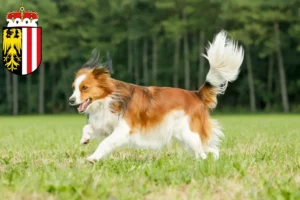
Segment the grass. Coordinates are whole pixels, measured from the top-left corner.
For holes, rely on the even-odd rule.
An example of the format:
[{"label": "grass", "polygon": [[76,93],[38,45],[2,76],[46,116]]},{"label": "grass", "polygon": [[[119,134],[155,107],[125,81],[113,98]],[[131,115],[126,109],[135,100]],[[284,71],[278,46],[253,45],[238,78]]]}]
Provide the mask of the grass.
[{"label": "grass", "polygon": [[172,147],[166,147],[163,151],[135,150],[126,149],[115,152],[108,158],[94,165],[86,162],[85,158],[94,151],[97,145],[96,140],[86,146],[79,145],[82,127],[87,120],[82,116],[40,116],[0,117],[0,199],[126,199],[257,199],[300,199],[300,115],[219,115],[214,118],[219,119],[224,129],[225,137],[221,146],[221,153],[219,161],[214,161],[211,156],[206,160],[194,160],[192,156],[175,143]]}]

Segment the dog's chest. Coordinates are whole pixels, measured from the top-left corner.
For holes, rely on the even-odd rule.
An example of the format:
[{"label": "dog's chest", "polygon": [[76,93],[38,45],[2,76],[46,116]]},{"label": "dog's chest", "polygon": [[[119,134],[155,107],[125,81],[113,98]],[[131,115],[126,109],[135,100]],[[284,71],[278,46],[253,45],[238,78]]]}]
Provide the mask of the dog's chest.
[{"label": "dog's chest", "polygon": [[118,121],[118,116],[117,116],[106,109],[101,109],[96,112],[92,113],[89,114],[88,122],[92,125],[92,126],[95,131],[100,133],[102,135],[110,135],[116,126]]}]

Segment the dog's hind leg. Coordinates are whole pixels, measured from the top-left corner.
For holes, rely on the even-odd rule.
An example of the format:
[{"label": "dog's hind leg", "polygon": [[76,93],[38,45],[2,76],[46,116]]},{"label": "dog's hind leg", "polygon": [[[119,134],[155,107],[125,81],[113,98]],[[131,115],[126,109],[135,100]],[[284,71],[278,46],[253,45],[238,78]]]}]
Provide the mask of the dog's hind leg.
[{"label": "dog's hind leg", "polygon": [[206,159],[207,157],[207,156],[203,149],[202,143],[200,139],[198,134],[190,131],[182,134],[182,136],[179,140],[185,149],[189,150],[192,154],[193,153],[196,159],[203,158],[201,159]]},{"label": "dog's hind leg", "polygon": [[204,151],[203,147],[199,134],[191,131],[189,127],[188,123],[184,123],[181,131],[175,134],[175,138],[180,142],[185,149],[190,151],[194,155],[196,159],[203,158],[201,159],[206,159],[207,157],[206,153]]},{"label": "dog's hind leg", "polygon": [[211,120],[212,130],[212,134],[205,147],[204,150],[207,153],[212,153],[214,157],[214,158],[216,161],[219,157],[219,146],[221,142],[221,138],[225,137],[224,136],[223,131],[222,133],[221,127],[217,121],[215,120]]},{"label": "dog's hind leg", "polygon": [[115,129],[111,135],[110,135],[101,142],[95,152],[86,159],[90,162],[94,162],[99,160],[105,157],[115,150],[116,149],[121,147],[129,143],[129,135],[130,129],[126,122],[122,120]]}]

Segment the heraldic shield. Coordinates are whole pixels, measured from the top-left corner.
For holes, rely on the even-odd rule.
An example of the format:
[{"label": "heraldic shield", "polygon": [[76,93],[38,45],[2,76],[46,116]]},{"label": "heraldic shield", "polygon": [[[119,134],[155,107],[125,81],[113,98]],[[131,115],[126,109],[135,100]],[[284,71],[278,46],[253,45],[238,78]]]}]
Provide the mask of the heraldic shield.
[{"label": "heraldic shield", "polygon": [[6,69],[15,74],[22,75],[26,75],[31,73],[35,71],[39,67],[41,63],[42,33],[42,27],[3,27],[3,62]]}]

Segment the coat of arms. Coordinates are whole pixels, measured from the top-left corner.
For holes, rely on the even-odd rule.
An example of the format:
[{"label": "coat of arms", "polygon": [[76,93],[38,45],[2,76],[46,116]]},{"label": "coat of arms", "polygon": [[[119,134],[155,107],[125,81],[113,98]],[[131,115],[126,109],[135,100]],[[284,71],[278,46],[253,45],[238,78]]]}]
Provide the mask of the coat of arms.
[{"label": "coat of arms", "polygon": [[21,4],[19,11],[9,11],[6,16],[7,26],[3,28],[3,62],[6,69],[15,74],[20,75],[26,75],[31,73],[35,71],[39,66],[41,62],[42,54],[42,28],[38,26],[38,14],[34,11],[25,10],[24,4]]}]

